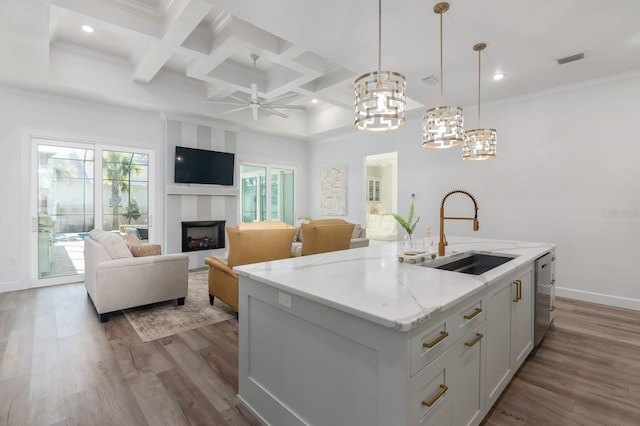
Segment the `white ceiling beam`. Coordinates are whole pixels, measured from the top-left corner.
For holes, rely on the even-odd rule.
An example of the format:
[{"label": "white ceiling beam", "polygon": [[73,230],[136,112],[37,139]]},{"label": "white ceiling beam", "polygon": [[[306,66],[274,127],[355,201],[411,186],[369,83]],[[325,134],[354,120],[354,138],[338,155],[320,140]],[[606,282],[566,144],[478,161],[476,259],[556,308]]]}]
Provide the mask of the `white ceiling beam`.
[{"label": "white ceiling beam", "polygon": [[155,76],[171,57],[175,51],[194,30],[207,15],[212,10],[211,6],[199,0],[183,0],[172,3],[172,7],[169,9],[165,23],[165,33],[158,45],[151,45],[146,48],[144,53],[139,57],[134,71],[133,81],[147,83],[152,80]]}]

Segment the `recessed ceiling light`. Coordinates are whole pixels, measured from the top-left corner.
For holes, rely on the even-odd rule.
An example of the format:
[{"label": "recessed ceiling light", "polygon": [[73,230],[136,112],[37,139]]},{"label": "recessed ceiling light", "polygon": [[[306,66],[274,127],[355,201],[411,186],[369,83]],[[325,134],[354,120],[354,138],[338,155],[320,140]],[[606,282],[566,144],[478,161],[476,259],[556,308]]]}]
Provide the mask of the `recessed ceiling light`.
[{"label": "recessed ceiling light", "polygon": [[88,33],[92,33],[94,32],[94,28],[88,25],[83,25],[82,28],[82,30]]},{"label": "recessed ceiling light", "polygon": [[506,76],[502,73],[497,72],[499,73],[494,74],[492,78],[493,80],[497,81],[501,80]]},{"label": "recessed ceiling light", "polygon": [[316,98],[314,98],[310,101],[315,104],[318,103],[318,99]]}]

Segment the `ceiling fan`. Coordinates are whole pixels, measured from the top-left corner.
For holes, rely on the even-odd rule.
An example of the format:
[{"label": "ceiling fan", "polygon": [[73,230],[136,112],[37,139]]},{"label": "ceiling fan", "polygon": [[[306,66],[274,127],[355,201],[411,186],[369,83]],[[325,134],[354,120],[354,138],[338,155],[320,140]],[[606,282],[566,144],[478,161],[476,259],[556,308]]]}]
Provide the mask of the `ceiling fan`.
[{"label": "ceiling fan", "polygon": [[297,96],[297,93],[289,93],[274,98],[268,101],[264,99],[259,99],[255,76],[256,70],[256,62],[259,56],[255,54],[249,55],[253,61],[253,81],[250,85],[250,99],[246,100],[233,94],[226,95],[236,102],[232,102],[223,100],[219,101],[202,101],[207,103],[238,105],[240,107],[224,112],[231,113],[251,108],[253,120],[258,120],[258,110],[284,118],[288,118],[290,116],[276,109],[292,109],[305,110],[306,106],[284,104],[278,103],[286,99]]}]

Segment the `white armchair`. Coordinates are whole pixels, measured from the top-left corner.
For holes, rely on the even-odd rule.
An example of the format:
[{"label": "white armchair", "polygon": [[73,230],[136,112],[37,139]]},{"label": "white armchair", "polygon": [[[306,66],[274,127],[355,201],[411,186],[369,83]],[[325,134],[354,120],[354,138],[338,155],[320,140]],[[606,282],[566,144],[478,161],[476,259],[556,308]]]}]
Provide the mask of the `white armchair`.
[{"label": "white armchair", "polygon": [[102,322],[108,321],[108,316],[110,312],[167,300],[176,299],[178,305],[182,305],[187,295],[188,283],[188,256],[184,254],[175,254],[135,257],[119,235],[100,230],[92,230],[84,242],[85,274],[85,286],[88,294],[91,299]]}]

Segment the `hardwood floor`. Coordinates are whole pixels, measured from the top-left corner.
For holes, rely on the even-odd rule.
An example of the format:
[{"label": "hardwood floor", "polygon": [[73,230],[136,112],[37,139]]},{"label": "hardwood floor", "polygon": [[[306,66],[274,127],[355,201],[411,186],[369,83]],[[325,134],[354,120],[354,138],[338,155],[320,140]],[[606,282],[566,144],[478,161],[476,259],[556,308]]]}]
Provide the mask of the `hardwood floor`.
[{"label": "hardwood floor", "polygon": [[[0,293],[0,425],[256,425],[260,423],[237,401],[237,323],[234,319],[144,344],[123,315],[113,315],[107,323],[100,323],[82,284]],[[517,374],[500,400],[484,420],[483,425],[640,425],[640,312],[626,310],[557,298],[556,328],[550,331],[542,345]]]},{"label": "hardwood floor", "polygon": [[640,425],[640,312],[610,307],[565,299],[556,298],[556,327],[548,332],[540,347],[527,361],[510,383],[506,391],[484,420],[483,425],[488,426],[521,425],[602,426]]},{"label": "hardwood floor", "polygon": [[0,425],[256,425],[260,423],[237,402],[237,323],[234,319],[144,344],[122,314],[114,314],[107,323],[100,323],[82,283],[62,286],[27,290],[0,294]]}]

